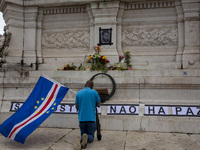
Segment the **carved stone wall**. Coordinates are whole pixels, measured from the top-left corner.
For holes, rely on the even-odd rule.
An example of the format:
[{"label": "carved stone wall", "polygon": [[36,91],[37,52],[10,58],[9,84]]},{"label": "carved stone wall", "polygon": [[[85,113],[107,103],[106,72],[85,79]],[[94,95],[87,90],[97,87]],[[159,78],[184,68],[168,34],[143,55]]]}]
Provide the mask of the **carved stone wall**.
[{"label": "carved stone wall", "polygon": [[145,47],[168,46],[177,46],[178,40],[178,32],[176,20],[175,4],[174,1],[155,1],[149,2],[145,1],[147,2],[140,2],[126,3],[124,9],[124,13],[122,17],[123,18],[122,35],[122,49],[124,49],[128,45],[130,49],[134,49],[136,47]]},{"label": "carved stone wall", "polygon": [[173,0],[169,1],[171,0],[167,1],[149,1],[137,2],[129,3],[125,4],[125,9],[148,9],[161,8],[165,8],[174,7],[175,5],[175,1]]},{"label": "carved stone wall", "polygon": [[[132,62],[136,69],[150,69],[167,68],[171,69],[184,68],[200,68],[200,55],[199,51],[200,47],[199,20],[199,0],[192,0],[192,2],[185,0],[127,0],[113,1],[109,0],[105,2],[96,0],[91,3],[87,1],[58,1],[54,0],[50,1],[39,1],[33,0],[29,1],[9,2],[2,0],[0,3],[0,10],[3,12],[5,21],[13,35],[9,48],[9,53],[7,57],[8,63],[15,64],[11,69],[20,68],[19,65],[27,66],[32,70],[43,69],[47,68],[51,70],[54,70],[64,65],[75,61],[81,63],[86,55],[92,53],[92,47],[99,43],[99,28],[105,29],[112,28],[112,41],[113,45],[102,45],[103,52],[113,64],[118,62],[118,55],[123,55],[123,51],[130,50]],[[155,62],[154,64],[150,62]]]},{"label": "carved stone wall", "polygon": [[165,46],[177,46],[178,39],[178,35],[177,28],[175,27],[159,27],[154,26],[154,27],[135,28],[133,27],[132,29],[126,28],[123,29],[122,34],[122,46],[124,47],[128,46],[139,47],[145,46],[146,47]]},{"label": "carved stone wall", "polygon": [[74,13],[86,13],[86,9],[85,5],[83,6],[73,6],[69,7],[69,6],[64,7],[50,8],[44,8],[44,13],[42,14],[46,15],[55,14],[59,14]]},{"label": "carved stone wall", "polygon": [[64,32],[55,32],[43,33],[42,38],[42,49],[58,49],[56,50],[63,49],[74,49],[88,50],[90,44],[89,35],[89,31],[66,31]]},{"label": "carved stone wall", "polygon": [[41,23],[42,28],[41,33],[41,53],[44,63],[41,64],[39,68],[40,70],[49,69],[56,70],[62,67],[67,64],[75,63],[79,64],[84,61],[84,57],[90,49],[90,33],[89,18],[86,5],[80,5],[76,6],[71,6],[64,6],[60,7],[60,6],[56,7],[52,6],[47,8],[41,8],[41,12],[42,16]]},{"label": "carved stone wall", "polygon": [[178,49],[179,34],[177,20],[177,13],[175,7],[175,0],[170,0],[168,1],[136,1],[128,2],[124,4],[124,11],[122,17],[122,30],[121,37],[122,35],[121,41],[122,51],[129,50],[131,53],[133,66],[138,69],[146,69],[151,68],[149,69],[160,68],[180,68],[181,64],[176,62],[177,49]]},{"label": "carved stone wall", "polygon": [[72,49],[86,50],[89,48],[90,40],[90,36],[89,38],[90,33],[88,24],[89,20],[87,13],[86,6],[87,5],[83,5],[81,6],[74,6],[58,7],[54,7],[44,8],[43,11],[43,22],[42,43],[41,42],[42,49],[57,49],[58,52],[61,49],[66,49],[68,52]]}]

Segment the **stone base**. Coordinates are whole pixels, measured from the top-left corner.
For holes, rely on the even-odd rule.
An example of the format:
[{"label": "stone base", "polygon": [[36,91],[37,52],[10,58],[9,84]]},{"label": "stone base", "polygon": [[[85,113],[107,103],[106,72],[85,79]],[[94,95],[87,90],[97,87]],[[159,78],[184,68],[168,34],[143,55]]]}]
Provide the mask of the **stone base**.
[{"label": "stone base", "polygon": [[[168,132],[187,133],[200,133],[198,124],[199,126],[200,121],[199,117],[173,117],[147,116],[121,116],[123,115],[117,116],[105,116],[101,115],[100,118],[101,129],[104,130],[118,130],[125,131],[123,130],[136,131],[141,131],[162,132]],[[40,127],[44,127],[63,128],[73,128],[71,129],[79,128],[78,119],[78,115],[67,114],[56,114],[54,113],[46,120],[40,125]],[[14,113],[8,112],[1,112],[0,115],[0,124],[2,123]]]},{"label": "stone base", "polygon": [[[102,127],[102,129],[115,130],[151,131],[170,132],[199,133],[198,126],[200,122],[199,117],[199,108],[200,104],[199,100],[200,94],[200,81],[199,79],[200,71],[195,69],[181,70],[177,69],[175,70],[143,70],[121,71],[109,71],[108,74],[112,76],[117,84],[116,91],[113,97],[102,105],[100,118]],[[100,72],[82,71],[26,71],[22,72],[12,71],[8,71],[0,74],[0,78],[1,84],[0,89],[0,123],[1,123],[14,113],[10,112],[11,102],[24,102],[32,91],[40,75],[44,74],[50,77],[73,90],[76,92],[80,90],[84,87],[86,81],[90,79],[94,75]],[[62,114],[54,113],[40,126],[47,127],[78,128],[78,121],[77,114]],[[107,105],[115,105],[120,106],[125,105],[137,105],[139,112],[133,115],[121,114],[116,115],[116,114],[109,115],[107,112]],[[105,88],[110,92],[112,88],[110,79],[105,76],[98,76],[93,80],[95,84],[94,89]],[[62,102],[63,103],[67,103],[74,104],[75,98],[75,93],[68,91]],[[187,115],[172,115],[173,106],[177,106],[177,112],[184,107],[194,107],[187,110]],[[153,112],[153,106],[162,106],[159,111],[155,109],[155,114],[147,115],[146,106],[149,106],[149,111]],[[170,114],[163,116],[163,110]]]}]

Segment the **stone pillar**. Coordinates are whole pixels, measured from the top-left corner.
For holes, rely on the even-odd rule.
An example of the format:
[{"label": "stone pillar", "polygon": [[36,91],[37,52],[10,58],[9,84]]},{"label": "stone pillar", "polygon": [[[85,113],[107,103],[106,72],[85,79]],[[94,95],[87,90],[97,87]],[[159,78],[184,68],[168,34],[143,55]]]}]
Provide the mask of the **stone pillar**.
[{"label": "stone pillar", "polygon": [[37,43],[36,54],[36,70],[38,70],[39,64],[43,63],[42,54],[42,47],[41,49],[42,41],[42,27],[43,13],[43,9],[39,9],[38,13],[37,22],[37,33],[36,37],[37,35],[37,39],[36,43],[37,41],[36,45]]},{"label": "stone pillar", "polygon": [[119,1],[116,1],[112,2],[107,2],[91,3],[91,8],[94,18],[94,39],[93,44],[96,45],[99,43],[99,30],[100,26],[102,29],[108,29],[112,28],[112,41],[113,45],[103,45],[101,46],[102,50],[103,50],[102,55],[106,55],[111,62],[113,63],[117,61],[118,61],[117,42],[117,16],[119,8]]},{"label": "stone pillar", "polygon": [[0,10],[2,11],[4,19],[10,33],[11,31],[12,35],[9,45],[8,51],[8,55],[6,59],[8,63],[7,64],[7,69],[12,70],[20,70],[20,66],[22,59],[23,48],[24,34],[23,28],[24,24],[23,15],[23,7],[19,5],[15,4],[7,3],[3,1],[2,1],[0,5]]},{"label": "stone pillar", "polygon": [[[0,9],[3,13],[4,19],[9,31],[13,34],[12,35],[9,46],[7,60],[7,70],[23,70],[26,65],[27,69],[35,70],[35,67],[32,66],[36,64],[36,51],[40,48],[36,46],[38,41],[39,43],[40,46],[41,44],[41,38],[37,37],[37,29],[38,7],[25,7],[23,1],[18,2],[16,1],[11,2],[1,1],[0,8]],[[37,54],[39,55],[40,59],[41,57],[41,47],[39,51]],[[40,25],[40,29],[38,34],[41,34],[41,25]],[[41,17],[40,18],[40,23],[42,22]]]},{"label": "stone pillar", "polygon": [[36,7],[25,7],[24,10],[25,15],[24,18],[24,44],[23,59],[25,64],[29,66],[35,64],[36,64],[36,56],[37,38],[37,20],[38,14],[37,16],[38,10],[38,8]]},{"label": "stone pillar", "polygon": [[183,11],[182,6],[180,1],[176,1],[175,4],[175,6],[177,14],[178,31],[178,47],[176,56],[176,60],[179,64],[179,67],[182,68],[183,66],[182,58],[183,54],[184,42],[184,28],[183,15]]},{"label": "stone pillar", "polygon": [[185,36],[185,45],[183,55],[183,68],[200,68],[200,26],[199,9],[200,11],[199,4],[199,0],[193,0],[192,4],[191,1],[187,0],[182,0],[182,3],[184,15],[184,26],[185,32],[184,30]]},{"label": "stone pillar", "polygon": [[90,53],[87,55],[91,55],[91,51],[93,51],[93,48],[96,44],[94,39],[95,37],[94,32],[95,34],[94,29],[94,19],[90,5],[87,5],[87,12],[90,19],[90,25],[89,23],[90,27]]},{"label": "stone pillar", "polygon": [[117,34],[116,32],[117,38],[117,42],[116,40],[117,44],[117,48],[118,52],[119,55],[123,55],[122,47],[121,42],[122,44],[121,40],[122,42],[122,18],[124,10],[124,3],[120,3],[119,9],[117,17]]}]

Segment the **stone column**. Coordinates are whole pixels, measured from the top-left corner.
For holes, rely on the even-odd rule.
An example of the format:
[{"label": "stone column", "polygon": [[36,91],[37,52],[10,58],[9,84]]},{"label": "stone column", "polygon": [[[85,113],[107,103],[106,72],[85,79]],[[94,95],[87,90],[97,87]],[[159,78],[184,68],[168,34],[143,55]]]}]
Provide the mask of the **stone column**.
[{"label": "stone column", "polygon": [[188,0],[182,0],[182,3],[184,15],[184,24],[185,32],[184,30],[185,36],[185,45],[183,55],[183,68],[200,68],[200,26],[199,9],[200,11],[199,4],[199,0],[192,0],[192,2]]},{"label": "stone column", "polygon": [[90,54],[87,55],[91,55],[91,53],[93,50],[93,46],[97,45],[96,44],[94,38],[95,37],[94,32],[94,19],[90,5],[87,5],[87,12],[90,19]]},{"label": "stone column", "polygon": [[113,45],[102,45],[101,47],[103,51],[101,54],[104,55],[106,55],[111,62],[114,63],[117,61],[118,62],[117,42],[117,16],[119,8],[119,1],[115,1],[113,2],[107,2],[91,3],[91,7],[94,18],[94,43],[95,45],[99,43],[99,30],[100,26],[102,29],[108,29],[112,28],[112,41]]},{"label": "stone column", "polygon": [[178,47],[176,57],[176,61],[179,63],[179,67],[182,68],[183,66],[182,58],[184,45],[184,30],[183,15],[183,11],[182,6],[180,1],[176,1],[175,4],[175,6],[177,14],[178,31]]},{"label": "stone column", "polygon": [[43,63],[42,55],[42,51],[41,47],[42,43],[42,27],[43,13],[43,9],[39,9],[38,13],[37,22],[37,33],[36,37],[37,35],[37,39],[36,43],[37,42],[36,57],[36,70],[38,70],[39,64]]},{"label": "stone column", "polygon": [[122,39],[122,18],[124,10],[124,3],[120,3],[119,9],[117,17],[117,33],[116,34],[117,38],[117,42],[116,40],[117,44],[117,48],[118,52],[119,55],[123,55],[122,46],[121,45],[122,41],[121,43]]},{"label": "stone column", "polygon": [[6,70],[19,70],[21,69],[20,66],[22,58],[23,48],[23,43],[24,37],[23,39],[24,34],[23,29],[24,24],[23,15],[23,7],[17,4],[6,3],[5,1],[1,1],[0,8],[1,12],[2,11],[4,19],[10,33],[11,31],[12,35],[11,38],[9,45],[8,51],[8,55],[6,59],[8,63],[7,62],[7,66]]},{"label": "stone column", "polygon": [[[36,69],[32,66],[36,64],[36,55],[37,43],[37,39],[40,40],[41,38],[38,39],[37,34],[37,26],[38,8],[36,7],[25,7],[23,1],[15,1],[11,2],[1,1],[0,8],[0,9],[3,13],[6,25],[8,26],[8,30],[12,33],[12,35],[9,46],[9,50],[7,58],[7,62],[9,62],[7,65],[7,70],[21,70],[21,66],[25,67],[25,65],[29,69]],[[40,56],[41,50],[40,48],[40,53],[37,54]]]},{"label": "stone column", "polygon": [[37,26],[38,8],[36,7],[25,7],[24,10],[25,15],[24,18],[24,43],[23,60],[25,61],[23,61],[26,65],[31,66],[35,64],[36,64],[36,55],[37,37]]}]

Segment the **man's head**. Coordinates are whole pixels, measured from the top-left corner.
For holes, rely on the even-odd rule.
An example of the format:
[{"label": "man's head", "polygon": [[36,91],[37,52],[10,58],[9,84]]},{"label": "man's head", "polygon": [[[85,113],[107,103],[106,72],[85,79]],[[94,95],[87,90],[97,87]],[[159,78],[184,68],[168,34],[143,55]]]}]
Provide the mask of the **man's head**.
[{"label": "man's head", "polygon": [[90,87],[92,90],[93,86],[93,81],[89,80],[88,80],[85,85],[85,87]]}]

